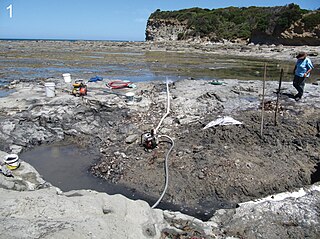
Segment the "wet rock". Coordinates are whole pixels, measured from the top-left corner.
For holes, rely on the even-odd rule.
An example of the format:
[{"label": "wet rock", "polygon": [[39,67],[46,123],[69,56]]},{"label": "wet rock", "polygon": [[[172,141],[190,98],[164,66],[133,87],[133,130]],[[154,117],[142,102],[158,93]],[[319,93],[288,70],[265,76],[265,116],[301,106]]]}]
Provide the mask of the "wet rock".
[{"label": "wet rock", "polygon": [[100,171],[102,173],[107,173],[109,170],[110,169],[106,166],[104,166],[100,164],[100,166],[95,168]]},{"label": "wet rock", "polygon": [[318,52],[308,52],[308,54],[307,52],[308,56],[314,56],[314,57],[318,56]]},{"label": "wet rock", "polygon": [[117,157],[121,155],[122,154],[118,151],[117,151],[113,153],[115,154],[114,155]]},{"label": "wet rock", "polygon": [[193,121],[191,120],[193,119],[191,119],[187,117],[185,118],[179,119],[179,124],[183,125],[187,125],[188,124]]},{"label": "wet rock", "polygon": [[10,121],[6,121],[2,123],[0,129],[0,130],[3,134],[10,135],[11,133],[15,128],[15,123],[14,123]]},{"label": "wet rock", "polygon": [[[3,202],[0,207],[1,211],[5,213],[1,217],[3,225],[0,230],[2,236],[19,238],[24,237],[41,237],[44,233],[49,234],[54,238],[124,238],[128,237],[146,239],[155,238],[160,238],[161,231],[167,224],[163,218],[161,210],[151,210],[147,203],[140,201],[134,201],[128,200],[120,195],[110,196],[104,193],[100,193],[87,191],[80,191],[83,196],[79,197],[69,197],[62,194],[57,194],[56,188],[48,188],[31,192],[20,192],[1,189],[0,197]],[[31,201],[37,210],[27,210]],[[125,225],[123,222],[123,217],[127,217]],[[48,210],[48,204],[53,208]],[[15,226],[16,230],[9,230]],[[7,210],[12,207],[16,210]],[[19,219],[14,215],[19,214]],[[108,228],[113,228],[113,230],[108,230]]]},{"label": "wet rock", "polygon": [[103,209],[102,210],[104,214],[108,214],[113,213],[113,211],[107,207],[103,207]]},{"label": "wet rock", "polygon": [[185,153],[187,154],[191,154],[192,152],[193,151],[189,149],[185,149]]},{"label": "wet rock", "polygon": [[173,123],[173,119],[170,117],[169,117],[165,118],[165,120],[163,122],[164,126],[165,125],[171,126]]},{"label": "wet rock", "polygon": [[115,122],[111,121],[109,121],[107,122],[110,127],[113,127],[115,124]]},{"label": "wet rock", "polygon": [[252,93],[256,92],[257,94],[258,90],[258,89],[253,86],[243,86],[239,85],[241,86],[234,86],[233,89],[234,92],[250,92]]},{"label": "wet rock", "polygon": [[76,135],[80,133],[78,131],[74,129],[72,129],[64,131],[66,135],[76,136]]},{"label": "wet rock", "polygon": [[15,145],[11,145],[10,148],[12,154],[17,154],[21,153],[21,152],[23,148],[22,146]]},{"label": "wet rock", "polygon": [[125,141],[127,144],[131,144],[135,142],[138,138],[138,135],[134,134],[135,135],[129,135],[125,140]]},{"label": "wet rock", "polygon": [[255,202],[241,203],[237,209],[228,211],[228,210],[218,211],[210,221],[220,226],[221,230],[218,232],[230,237],[234,236],[242,238],[253,238],[259,235],[259,238],[286,238],[290,234],[295,238],[299,238],[301,237],[296,235],[307,235],[311,238],[318,238],[320,225],[319,222],[319,217],[316,216],[319,211],[317,204],[320,200],[320,195],[319,186],[316,186],[304,191],[301,188],[299,192],[291,193],[284,193]]},{"label": "wet rock", "polygon": [[205,178],[205,174],[203,172],[199,172],[198,175],[199,180],[200,179],[204,179]]},{"label": "wet rock", "polygon": [[155,236],[156,236],[157,232],[156,234],[156,230],[155,225],[154,225],[146,224],[148,225],[144,225],[142,229],[143,230],[143,234],[148,237],[151,238]]},{"label": "wet rock", "polygon": [[204,94],[197,98],[200,99],[198,100],[205,101],[209,99],[215,99],[220,102],[226,102],[227,100],[227,99],[218,93],[216,92],[208,92]]},{"label": "wet rock", "polygon": [[178,157],[182,157],[184,153],[185,152],[179,151],[177,154]]},{"label": "wet rock", "polygon": [[193,148],[193,153],[197,153],[203,150],[204,148],[204,146],[200,146],[202,145],[198,146],[193,146],[192,150]]},{"label": "wet rock", "polygon": [[[12,190],[23,191],[34,190],[38,188],[46,183],[40,176],[36,170],[30,165],[28,163],[22,162],[21,163],[18,169],[14,170],[11,171],[13,177],[5,177],[4,175],[0,174],[0,188],[3,188]],[[0,155],[1,159],[6,155],[7,155],[7,153],[0,151]]]},{"label": "wet rock", "polygon": [[109,134],[108,136],[108,140],[112,141],[110,142],[115,142],[119,140],[119,137],[115,134]]},{"label": "wet rock", "polygon": [[165,162],[165,158],[163,157],[158,157],[154,160],[158,163],[161,164]]},{"label": "wet rock", "polygon": [[169,134],[172,130],[168,128],[161,128],[160,132],[163,134]]},{"label": "wet rock", "polygon": [[128,134],[126,135],[134,133],[135,129],[136,131],[136,126],[133,124],[126,124],[122,125],[120,128],[119,126],[118,132],[121,134]]},{"label": "wet rock", "polygon": [[227,98],[226,97],[221,95],[222,94],[215,93],[215,95],[216,99],[220,102],[226,102],[227,100]]}]

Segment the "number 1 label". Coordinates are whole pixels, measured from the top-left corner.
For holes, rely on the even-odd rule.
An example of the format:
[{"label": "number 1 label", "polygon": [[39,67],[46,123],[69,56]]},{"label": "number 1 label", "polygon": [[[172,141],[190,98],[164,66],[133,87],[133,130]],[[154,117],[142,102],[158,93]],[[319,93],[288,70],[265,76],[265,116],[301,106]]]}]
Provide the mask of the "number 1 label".
[{"label": "number 1 label", "polygon": [[6,9],[9,10],[9,17],[12,18],[12,8],[13,10],[12,5],[11,3]]}]

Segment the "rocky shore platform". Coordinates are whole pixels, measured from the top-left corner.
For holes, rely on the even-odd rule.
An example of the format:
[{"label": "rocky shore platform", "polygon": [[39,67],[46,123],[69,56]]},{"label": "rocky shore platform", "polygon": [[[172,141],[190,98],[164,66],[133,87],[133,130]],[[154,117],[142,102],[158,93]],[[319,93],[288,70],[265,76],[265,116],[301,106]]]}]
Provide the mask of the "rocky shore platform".
[{"label": "rocky shore platform", "polygon": [[[266,82],[265,108],[263,130],[261,136],[261,114],[262,82],[225,79],[213,84],[204,80],[179,80],[170,84],[170,113],[159,129],[159,134],[169,135],[175,142],[175,146],[169,158],[169,187],[162,201],[193,208],[209,208],[206,222],[178,213],[151,208],[146,202],[129,200],[119,195],[112,196],[88,190],[64,192],[44,181],[34,169],[25,162],[14,172],[14,179],[0,175],[1,224],[0,235],[11,238],[225,238],[319,238],[320,190],[319,186],[320,112],[319,85],[307,84],[304,97],[297,103],[293,98],[295,91],[289,82],[284,82],[280,91],[279,108],[276,123],[274,118],[278,83],[273,81]],[[45,81],[39,79],[32,82],[16,81],[7,86],[13,93],[0,99],[0,148],[3,152],[19,154],[38,145],[67,140],[76,144],[80,147],[99,148],[100,155],[98,160],[88,164],[88,169],[95,175],[113,183],[120,183],[157,199],[164,188],[164,157],[170,146],[169,142],[161,142],[158,147],[148,153],[140,144],[140,135],[156,127],[166,110],[167,95],[165,82],[136,83],[137,88],[109,91],[105,85],[107,81],[88,84],[88,96],[76,97],[70,94],[71,85],[64,83],[63,79],[50,78]],[[210,122],[226,115],[242,123],[241,125],[219,125],[203,129]],[[56,96],[48,99],[43,92],[45,82],[56,82]],[[134,102],[130,102],[123,95],[127,92],[135,92]]]},{"label": "rocky shore platform", "polygon": [[320,46],[292,46],[248,44],[232,43],[228,42],[220,43],[189,41],[135,42],[82,41],[1,41],[0,48],[0,85],[5,84],[10,81],[20,79],[32,81],[36,79],[58,78],[64,73],[71,73],[73,78],[80,78],[89,79],[96,75],[111,79],[127,79],[133,81],[151,81],[162,79],[168,76],[174,79],[184,79],[188,78],[201,79],[230,79],[251,80],[262,79],[264,63],[268,64],[268,76],[274,80],[279,80],[278,71],[282,68],[285,73],[284,81],[292,80],[292,72],[296,55],[301,51],[307,52],[315,67],[311,75],[311,81],[315,82],[320,79],[319,60]]}]

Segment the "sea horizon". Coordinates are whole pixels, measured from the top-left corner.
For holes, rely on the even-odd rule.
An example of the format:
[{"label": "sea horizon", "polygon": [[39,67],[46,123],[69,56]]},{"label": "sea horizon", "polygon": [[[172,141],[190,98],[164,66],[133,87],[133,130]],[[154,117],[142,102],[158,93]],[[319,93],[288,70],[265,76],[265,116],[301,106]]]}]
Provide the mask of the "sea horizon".
[{"label": "sea horizon", "polygon": [[109,42],[145,42],[145,40],[101,40],[83,39],[59,39],[41,38],[0,38],[0,41],[66,41],[70,42],[85,41],[92,41]]}]

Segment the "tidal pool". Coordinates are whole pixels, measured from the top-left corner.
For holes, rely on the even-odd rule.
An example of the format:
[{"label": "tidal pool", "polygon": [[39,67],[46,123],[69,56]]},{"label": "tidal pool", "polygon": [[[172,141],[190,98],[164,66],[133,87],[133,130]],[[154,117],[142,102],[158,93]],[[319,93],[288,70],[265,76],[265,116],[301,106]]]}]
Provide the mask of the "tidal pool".
[{"label": "tidal pool", "polygon": [[[154,198],[139,192],[132,188],[129,188],[124,185],[110,183],[103,179],[95,177],[89,172],[90,165],[94,163],[99,158],[99,152],[94,149],[81,148],[75,144],[65,143],[56,143],[54,144],[38,146],[21,154],[20,158],[35,167],[43,179],[58,187],[63,191],[86,189],[90,189],[100,192],[104,192],[110,195],[121,194],[131,199],[136,200],[140,199],[145,201],[152,205],[156,202],[158,198]],[[204,220],[208,220],[213,214],[215,210],[222,208],[229,208],[235,205],[230,205],[226,203],[216,202],[199,202],[198,206],[193,208],[183,205],[177,205],[166,202],[161,202],[158,207],[165,210],[180,211],[184,213],[198,218]]]},{"label": "tidal pool", "polygon": [[5,97],[9,95],[14,92],[16,91],[14,90],[0,89],[0,98]]}]

